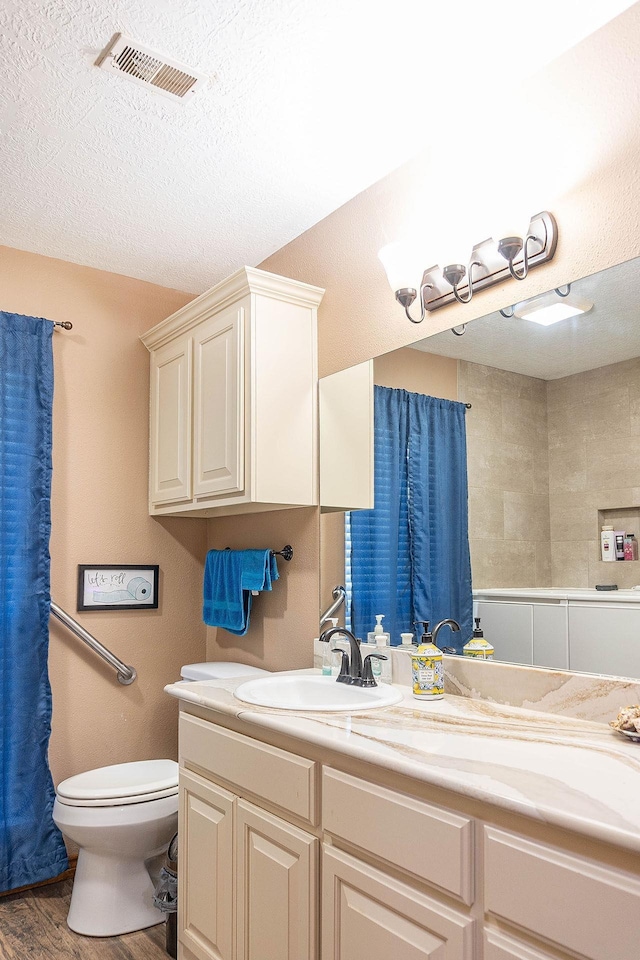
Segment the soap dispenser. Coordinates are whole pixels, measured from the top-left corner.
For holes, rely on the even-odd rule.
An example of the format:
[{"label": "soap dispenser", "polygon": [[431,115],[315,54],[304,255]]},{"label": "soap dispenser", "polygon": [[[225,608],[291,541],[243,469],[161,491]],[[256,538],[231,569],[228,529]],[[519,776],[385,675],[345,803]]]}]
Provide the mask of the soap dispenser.
[{"label": "soap dispenser", "polygon": [[[334,642],[325,641],[323,645],[322,676],[329,676],[333,675],[337,676],[338,672],[338,657],[333,652]],[[330,627],[326,629],[336,629],[338,622],[338,617],[329,619]]]},{"label": "soap dispenser", "polygon": [[494,648],[484,637],[483,631],[480,627],[480,617],[474,618],[475,623],[475,627],[472,638],[463,646],[463,656],[479,659],[489,660],[493,659],[494,653]]},{"label": "soap dispenser", "polygon": [[376,625],[373,631],[369,632],[367,635],[367,642],[379,645],[390,645],[390,635],[384,631],[382,624],[383,614],[376,615]]},{"label": "soap dispenser", "polygon": [[442,699],[444,695],[444,675],[442,651],[434,644],[428,621],[417,621],[416,625],[422,624],[424,628],[420,644],[412,653],[412,676],[413,696],[419,699]]},{"label": "soap dispenser", "polygon": [[404,632],[400,634],[401,638],[401,643],[399,649],[410,654],[414,653],[414,635],[408,632]]},{"label": "soap dispenser", "polygon": [[392,665],[392,659],[390,655],[390,635],[382,629],[381,621],[382,616],[375,618],[379,621],[374,632],[377,654],[385,659],[372,658],[372,663],[373,675],[376,680],[387,683],[392,683],[393,678]]}]

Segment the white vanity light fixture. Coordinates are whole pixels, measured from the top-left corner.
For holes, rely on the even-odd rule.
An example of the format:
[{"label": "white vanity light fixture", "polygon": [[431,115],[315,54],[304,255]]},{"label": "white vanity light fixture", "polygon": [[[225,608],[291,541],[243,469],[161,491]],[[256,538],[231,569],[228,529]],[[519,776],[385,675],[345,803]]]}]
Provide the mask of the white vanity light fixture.
[{"label": "white vanity light fixture", "polygon": [[[524,280],[530,269],[553,258],[556,249],[558,232],[555,219],[551,213],[544,211],[533,216],[524,231],[500,226],[493,233],[501,239],[490,238],[474,245],[465,263],[457,262],[447,256],[442,270],[437,264],[424,270],[418,287],[414,284],[419,273],[414,270],[416,255],[410,244],[398,242],[383,247],[379,254],[396,299],[404,308],[407,318],[414,323],[422,322],[427,312],[456,301],[468,303],[476,290],[501,282],[511,277],[517,280]],[[419,298],[420,317],[412,317],[408,308]],[[465,253],[464,243],[460,243],[460,252]]]},{"label": "white vanity light fixture", "polygon": [[501,310],[502,315],[508,318],[513,317],[529,320],[544,326],[549,326],[558,322],[589,312],[593,307],[593,302],[571,293],[571,284],[563,288],[557,288],[544,294],[516,304],[512,308]]}]

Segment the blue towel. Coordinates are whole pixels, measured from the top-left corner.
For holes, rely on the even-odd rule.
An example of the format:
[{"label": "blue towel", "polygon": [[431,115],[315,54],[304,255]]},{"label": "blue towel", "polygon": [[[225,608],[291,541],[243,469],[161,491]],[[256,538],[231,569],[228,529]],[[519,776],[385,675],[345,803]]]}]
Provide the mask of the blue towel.
[{"label": "blue towel", "polygon": [[272,590],[272,584],[279,576],[275,557],[270,550],[210,550],[205,558],[203,618],[206,625],[220,627],[235,635],[244,636],[248,631],[253,591]]}]

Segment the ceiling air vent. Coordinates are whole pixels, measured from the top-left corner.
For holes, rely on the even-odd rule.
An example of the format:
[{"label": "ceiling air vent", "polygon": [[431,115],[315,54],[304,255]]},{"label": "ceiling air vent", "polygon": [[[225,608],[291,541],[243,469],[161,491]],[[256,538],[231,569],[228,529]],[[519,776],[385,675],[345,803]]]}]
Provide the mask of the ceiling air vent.
[{"label": "ceiling air vent", "polygon": [[118,33],[114,39],[101,54],[95,65],[104,69],[122,74],[128,79],[152,89],[156,92],[183,101],[189,99],[206,80],[206,75],[153,50],[145,47]]}]

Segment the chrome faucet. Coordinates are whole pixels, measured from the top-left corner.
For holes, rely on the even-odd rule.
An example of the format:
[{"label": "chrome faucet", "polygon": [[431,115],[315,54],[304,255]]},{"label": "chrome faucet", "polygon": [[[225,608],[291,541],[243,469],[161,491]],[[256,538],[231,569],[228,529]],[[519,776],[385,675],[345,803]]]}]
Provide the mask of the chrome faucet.
[{"label": "chrome faucet", "polygon": [[360,647],[360,642],[351,631],[345,628],[336,627],[323,632],[322,637],[323,641],[328,642],[333,635],[340,634],[348,638],[350,646],[350,656],[344,651],[334,647],[333,652],[342,653],[342,662],[340,672],[336,681],[361,686],[378,686],[373,676],[371,665],[371,658],[382,659],[388,659],[384,654],[371,654],[366,657],[363,665]]},{"label": "chrome faucet", "polygon": [[434,644],[437,645],[437,637],[440,629],[444,626],[449,626],[453,632],[460,632],[460,626],[457,621],[450,619],[444,619],[437,624],[433,629],[432,634]]}]

